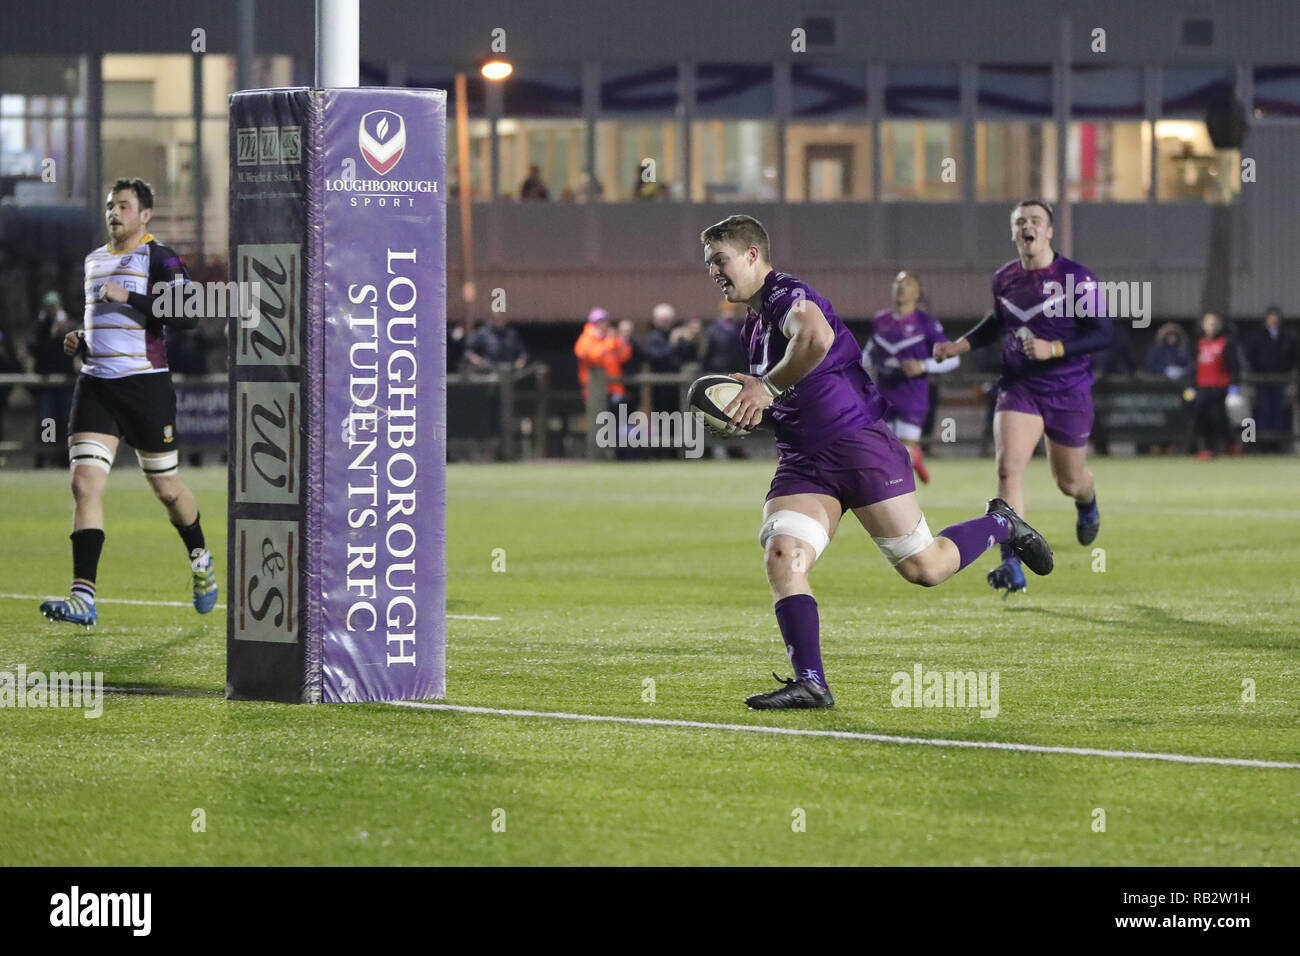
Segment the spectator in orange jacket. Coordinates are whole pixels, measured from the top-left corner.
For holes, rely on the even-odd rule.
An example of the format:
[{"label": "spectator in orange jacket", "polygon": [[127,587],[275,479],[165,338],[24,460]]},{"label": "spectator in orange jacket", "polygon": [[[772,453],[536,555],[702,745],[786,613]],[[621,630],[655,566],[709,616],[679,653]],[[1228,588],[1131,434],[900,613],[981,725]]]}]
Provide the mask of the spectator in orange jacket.
[{"label": "spectator in orange jacket", "polygon": [[[593,367],[600,366],[611,380],[621,377],[623,366],[631,357],[632,349],[628,339],[612,330],[608,314],[603,308],[595,308],[590,313],[586,324],[573,350],[579,361],[578,376],[585,402],[590,372]],[[608,398],[611,404],[622,401],[625,391],[622,383],[611,381],[607,388]]]}]

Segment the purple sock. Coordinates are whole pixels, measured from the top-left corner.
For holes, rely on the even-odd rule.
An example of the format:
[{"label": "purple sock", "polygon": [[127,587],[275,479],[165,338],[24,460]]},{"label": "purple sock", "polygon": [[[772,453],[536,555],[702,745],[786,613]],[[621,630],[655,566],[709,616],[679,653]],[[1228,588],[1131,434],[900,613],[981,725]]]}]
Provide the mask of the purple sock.
[{"label": "purple sock", "polygon": [[994,514],[973,519],[944,528],[939,534],[949,539],[957,546],[960,556],[959,570],[964,569],[995,543],[1002,543],[1004,560],[1009,550],[1007,543],[1011,533],[1009,522],[1003,516]]},{"label": "purple sock", "polygon": [[811,595],[797,594],[776,601],[775,612],[779,627],[795,672],[796,679],[813,680],[825,688],[827,685],[822,666],[819,641],[819,620],[817,603]]}]

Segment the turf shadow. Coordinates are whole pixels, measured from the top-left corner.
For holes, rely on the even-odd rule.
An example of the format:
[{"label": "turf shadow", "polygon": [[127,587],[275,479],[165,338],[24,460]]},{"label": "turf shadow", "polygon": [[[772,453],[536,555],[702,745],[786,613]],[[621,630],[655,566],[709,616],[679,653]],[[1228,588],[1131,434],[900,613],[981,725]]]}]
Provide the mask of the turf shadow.
[{"label": "turf shadow", "polygon": [[1192,638],[1226,646],[1297,651],[1300,647],[1286,645],[1280,640],[1271,640],[1268,633],[1255,630],[1248,630],[1236,625],[1192,620],[1178,616],[1164,609],[1141,604],[1126,604],[1125,608],[1133,613],[1129,616],[1119,618],[1090,616],[1082,613],[1033,606],[1006,608],[1006,612],[1016,614],[1029,613],[1082,622],[1092,626],[1101,625],[1117,629],[1136,630],[1156,636],[1172,635]]},{"label": "turf shadow", "polygon": [[127,648],[106,656],[95,655],[83,642],[66,639],[40,663],[45,670],[87,670],[103,672],[105,685],[132,688],[132,692],[184,696],[224,696],[224,681],[220,686],[161,680],[156,675],[165,672],[172,651],[210,636],[202,630],[194,629],[165,641]]}]

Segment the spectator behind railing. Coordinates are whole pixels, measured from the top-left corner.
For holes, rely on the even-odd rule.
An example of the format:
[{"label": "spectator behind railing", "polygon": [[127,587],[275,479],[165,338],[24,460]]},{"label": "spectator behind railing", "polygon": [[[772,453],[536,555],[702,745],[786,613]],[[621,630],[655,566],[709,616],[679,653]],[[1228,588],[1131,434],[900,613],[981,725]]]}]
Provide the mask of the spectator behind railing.
[{"label": "spectator behind railing", "polygon": [[1188,338],[1184,330],[1175,322],[1166,322],[1157,329],[1155,342],[1147,354],[1145,369],[1150,374],[1162,376],[1174,380],[1185,378],[1191,373],[1194,363],[1188,344]]},{"label": "spectator behind railing", "polygon": [[[1271,375],[1288,374],[1297,368],[1298,352],[1296,338],[1282,327],[1280,307],[1270,306],[1265,313],[1263,325],[1246,336],[1243,351],[1247,365],[1252,372]],[[1290,450],[1291,411],[1284,399],[1285,384],[1278,382],[1256,383],[1253,410],[1257,431],[1262,434],[1259,443],[1260,450],[1277,452]]]},{"label": "spectator behind railing", "polygon": [[[634,361],[636,367],[644,366],[648,372],[663,374],[677,374],[686,371],[697,371],[701,355],[702,339],[700,321],[694,318],[682,324],[678,322],[675,308],[667,303],[660,303],[653,308],[651,326],[646,334],[637,340]],[[651,412],[682,412],[682,395],[679,385],[654,385],[651,390]],[[658,457],[674,457],[672,449],[659,449]]]},{"label": "spectator behind railing", "polygon": [[532,200],[549,200],[549,189],[541,178],[540,167],[536,165],[530,165],[528,177],[522,183],[520,189],[520,199],[525,201]]},{"label": "spectator behind railing", "polygon": [[446,351],[446,368],[449,373],[458,373],[465,358],[466,338],[464,322],[449,320],[446,327],[447,336]]},{"label": "spectator behind railing", "polygon": [[[742,323],[736,318],[740,308],[735,304],[725,300],[719,304],[717,315],[704,332],[703,372],[727,374],[749,371],[748,357],[741,339]],[[743,442],[714,442],[710,445],[713,458],[748,458],[748,453]]]},{"label": "spectator behind railing", "polygon": [[1224,331],[1222,320],[1216,312],[1206,312],[1201,321],[1202,335],[1197,345],[1196,385],[1194,403],[1195,432],[1199,444],[1198,459],[1203,461],[1213,459],[1222,453],[1229,440],[1229,427],[1226,399],[1238,392],[1238,366],[1236,345]]},{"label": "spectator behind railing", "polygon": [[1093,370],[1096,378],[1131,375],[1136,372],[1139,364],[1132,340],[1129,321],[1121,320],[1112,321],[1112,338],[1110,346],[1093,356]]},{"label": "spectator behind railing", "polygon": [[631,358],[632,348],[626,336],[611,330],[609,315],[605,309],[597,307],[591,310],[586,323],[573,349],[579,361],[578,376],[584,401],[587,397],[587,387],[592,367],[602,367],[610,380],[607,389],[608,402],[612,408],[622,401],[625,391],[623,384],[616,380],[621,377],[624,364]]},{"label": "spectator behind railing", "polygon": [[479,326],[469,338],[465,346],[465,358],[473,370],[494,371],[499,365],[509,365],[516,369],[522,369],[528,362],[528,355],[516,330],[508,324],[504,313],[494,313],[489,322]]},{"label": "spectator behind railing", "polygon": [[[50,290],[45,295],[28,343],[28,349],[33,361],[32,372],[44,375],[75,375],[75,358],[64,353],[63,338],[74,328],[62,306],[59,292]],[[36,436],[34,466],[41,469],[49,461],[57,465],[67,466],[67,426],[71,410],[72,389],[70,385],[33,389],[36,411],[35,432]],[[52,422],[54,431],[53,441],[45,440],[50,436],[46,422]]]},{"label": "spectator behind railing", "polygon": [[703,371],[726,374],[748,371],[748,358],[740,338],[742,325],[737,319],[737,306],[724,300],[719,306],[718,313],[705,334],[706,342],[703,360]]},{"label": "spectator behind railing", "polygon": [[668,186],[657,181],[651,173],[651,167],[638,164],[636,170],[634,183],[631,194],[633,198],[640,200],[655,200],[669,198],[670,194]]},{"label": "spectator behind railing", "polygon": [[[0,327],[0,373],[12,373],[21,371],[14,345]],[[11,391],[11,386],[5,385],[0,385],[0,441],[4,441],[4,419]]]},{"label": "spectator behind railing", "polygon": [[[660,303],[653,308],[651,327],[636,343],[635,361],[647,363],[650,373],[680,373],[687,364],[698,362],[700,358],[700,326],[698,320],[692,320],[695,324],[678,322],[675,309],[669,303]],[[657,386],[654,390],[653,409],[657,411],[680,410],[677,386]]]}]

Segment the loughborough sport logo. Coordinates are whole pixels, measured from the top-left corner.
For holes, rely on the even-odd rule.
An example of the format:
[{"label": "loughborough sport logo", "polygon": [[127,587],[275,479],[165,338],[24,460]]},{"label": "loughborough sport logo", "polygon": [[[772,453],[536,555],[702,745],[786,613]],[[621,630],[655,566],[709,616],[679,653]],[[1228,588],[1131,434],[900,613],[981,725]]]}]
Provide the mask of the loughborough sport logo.
[{"label": "loughborough sport logo", "polygon": [[358,135],[360,151],[367,164],[380,176],[387,175],[396,165],[404,153],[406,146],[406,131],[403,117],[398,113],[387,110],[374,110],[363,115],[360,122]]}]

